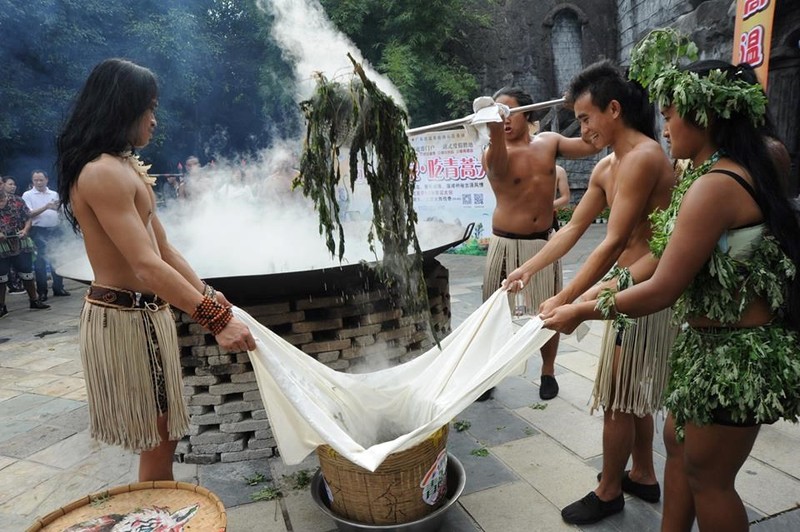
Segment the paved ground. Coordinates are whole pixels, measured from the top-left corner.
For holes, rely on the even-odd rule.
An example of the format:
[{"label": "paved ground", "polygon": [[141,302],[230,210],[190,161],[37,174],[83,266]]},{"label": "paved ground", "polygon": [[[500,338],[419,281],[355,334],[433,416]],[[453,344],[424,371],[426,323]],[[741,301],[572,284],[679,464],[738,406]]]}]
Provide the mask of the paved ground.
[{"label": "paved ground", "polygon": [[[493,400],[472,405],[457,418],[472,422],[467,432],[452,431],[447,449],[461,460],[468,474],[465,493],[448,513],[443,532],[497,531],[506,532],[571,529],[560,520],[560,509],[595,488],[595,476],[601,465],[601,415],[589,416],[587,405],[595,372],[601,329],[597,322],[581,343],[572,337],[562,338],[556,370],[562,393],[544,406],[538,398],[539,359],[532,358],[525,376],[509,378],[499,386]],[[80,303],[79,284],[66,283],[74,295],[68,298],[51,298],[52,310],[28,311],[25,295],[8,296],[9,315],[0,321],[0,531],[24,531],[35,518],[89,493],[136,481],[136,456],[92,441],[89,437],[85,391],[77,349],[77,316]],[[334,532],[336,525],[316,508],[307,489],[291,489],[290,482],[317,468],[313,457],[290,469],[278,459],[203,466],[176,464],[177,479],[199,483],[220,495],[229,511],[229,531]],[[800,427],[784,422],[763,428],[752,454],[739,476],[737,487],[748,508],[755,531],[764,532],[800,530],[800,459]],[[450,271],[453,323],[454,327],[480,304],[480,285],[484,258],[444,255],[439,258]],[[659,530],[661,505],[628,498],[624,512],[585,530]],[[565,276],[570,279],[578,265],[602,237],[604,225],[593,227],[565,262]],[[285,496],[277,501],[252,502],[253,493],[279,484]],[[656,438],[656,462],[659,469],[664,465],[660,428]],[[251,487],[244,481],[260,473],[266,481]],[[489,456],[474,456],[471,451],[486,447]]]}]

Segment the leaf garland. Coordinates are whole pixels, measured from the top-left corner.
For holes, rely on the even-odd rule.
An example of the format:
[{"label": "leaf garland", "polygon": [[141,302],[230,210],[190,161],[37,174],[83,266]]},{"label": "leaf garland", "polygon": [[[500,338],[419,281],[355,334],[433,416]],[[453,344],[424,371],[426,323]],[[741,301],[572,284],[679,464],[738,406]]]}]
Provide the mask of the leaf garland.
[{"label": "leaf garland", "polygon": [[631,63],[629,77],[648,89],[651,101],[656,101],[661,108],[674,104],[680,116],[692,119],[703,128],[707,127],[711,116],[715,115],[728,120],[733,113],[744,114],[757,127],[763,123],[766,110],[767,98],[761,86],[735,77],[731,79],[728,74],[718,69],[711,70],[707,75],[701,77],[697,73],[680,70],[679,63],[683,60],[695,61],[698,56],[697,46],[686,36],[670,28],[653,30],[635,46],[631,53]]},{"label": "leaf garland", "polygon": [[348,54],[354,66],[354,77],[347,83],[331,82],[318,72],[315,95],[299,104],[307,122],[306,138],[300,165],[300,172],[292,184],[302,188],[304,195],[313,199],[319,215],[319,230],[325,237],[328,249],[341,260],[345,250],[345,237],[336,200],[336,188],[342,180],[339,161],[342,150],[349,150],[349,186],[352,191],[358,176],[363,175],[370,189],[373,211],[373,218],[368,235],[370,250],[375,253],[374,241],[376,237],[383,249],[383,259],[375,266],[380,279],[398,295],[406,316],[429,312],[427,288],[424,278],[422,255],[415,228],[418,219],[413,204],[417,159],[406,133],[408,114],[368,78],[361,66]]}]

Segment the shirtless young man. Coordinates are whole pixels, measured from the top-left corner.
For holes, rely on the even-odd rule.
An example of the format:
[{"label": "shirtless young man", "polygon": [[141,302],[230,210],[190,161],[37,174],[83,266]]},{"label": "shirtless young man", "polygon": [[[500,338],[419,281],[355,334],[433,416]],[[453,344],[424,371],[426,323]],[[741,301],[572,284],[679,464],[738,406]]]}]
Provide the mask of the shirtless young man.
[{"label": "shirtless young man", "polygon": [[[556,233],[541,252],[509,275],[506,284],[515,291],[520,280],[525,286],[534,274],[563,256],[575,245],[597,215],[606,207],[612,208],[605,238],[591,254],[570,283],[540,307],[541,313],[575,300],[601,279],[612,266],[627,267],[649,253],[648,240],[652,231],[647,217],[654,209],[667,207],[675,180],[671,164],[655,137],[655,110],[641,86],[627,80],[616,66],[604,60],[586,68],[571,81],[568,95],[581,126],[581,135],[598,148],[609,147],[614,151],[598,163],[592,172],[587,191],[576,208],[569,223]],[[623,510],[623,489],[650,502],[656,502],[661,496],[652,461],[653,413],[660,408],[666,377],[666,360],[674,334],[667,315],[652,315],[620,339],[608,322],[594,389],[594,407],[604,406],[603,468],[599,486],[585,497],[561,510],[563,519],[572,524],[588,524]],[[632,453],[633,468],[627,474],[623,469]]]},{"label": "shirtless young man", "polygon": [[[554,218],[554,196],[556,188],[556,156],[578,158],[595,154],[600,150],[579,138],[568,138],[556,133],[546,132],[531,137],[529,128],[533,113],[519,113],[506,116],[504,122],[489,123],[490,144],[482,157],[496,201],[492,219],[492,231],[483,286],[484,301],[498,289],[505,275],[541,250],[550,236]],[[525,291],[526,305],[535,310],[543,302],[561,289],[561,274],[560,263],[541,270],[532,283],[527,284]],[[542,367],[539,393],[541,398],[548,400],[556,397],[558,390],[554,366],[558,343],[557,334],[542,347]],[[503,88],[494,95],[495,101],[504,112],[506,106],[510,108],[532,104],[532,98],[518,88]],[[487,400],[492,394],[491,388],[478,399]],[[514,295],[509,298],[509,304],[514,307]]]},{"label": "shirtless young man", "polygon": [[125,60],[109,59],[96,66],[87,80],[58,139],[58,168],[60,196],[68,221],[81,232],[94,275],[81,315],[80,347],[89,403],[92,437],[140,452],[139,481],[172,480],[172,463],[175,447],[188,428],[188,417],[182,394],[182,382],[175,324],[170,305],[189,313],[196,321],[210,330],[222,348],[233,352],[255,349],[255,342],[248,328],[233,316],[226,298],[204,283],[169,242],[155,211],[154,181],[131,151],[149,143],[156,125],[157,83],[151,71]]}]

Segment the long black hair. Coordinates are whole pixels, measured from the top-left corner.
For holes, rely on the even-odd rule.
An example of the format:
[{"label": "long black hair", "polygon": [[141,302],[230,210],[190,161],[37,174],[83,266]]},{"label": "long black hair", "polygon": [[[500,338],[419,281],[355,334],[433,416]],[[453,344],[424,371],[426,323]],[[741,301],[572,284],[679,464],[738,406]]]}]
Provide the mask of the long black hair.
[{"label": "long black hair", "polygon": [[[784,252],[800,270],[800,241],[797,236],[800,232],[800,225],[785,191],[779,170],[767,146],[767,136],[771,134],[768,125],[755,126],[746,114],[732,111],[730,118],[716,116],[708,122],[711,138],[717,148],[723,150],[725,156],[748,170],[752,178],[757,202],[770,233],[776,238]],[[702,77],[707,76],[711,70],[721,70],[729,80],[740,79],[752,84],[757,82],[751,66],[743,63],[735,66],[727,62],[718,60],[701,60],[686,66],[683,70],[693,72]],[[788,289],[788,299],[785,319],[792,328],[800,331],[800,272]],[[685,119],[692,120],[688,115]]]},{"label": "long black hair", "polygon": [[58,189],[65,215],[75,231],[80,229],[73,213],[70,198],[71,190],[84,166],[104,153],[119,154],[132,149],[131,138],[134,129],[145,112],[152,106],[158,95],[157,79],[150,70],[123,59],[113,58],[104,61],[95,66],[77,97],[70,114],[57,138],[57,153],[56,168],[58,176]]},{"label": "long black hair", "polygon": [[571,80],[566,95],[567,102],[573,104],[579,97],[588,92],[594,105],[602,110],[606,109],[612,100],[619,101],[621,108],[621,117],[624,123],[652,139],[657,141],[656,126],[656,110],[654,105],[650,102],[647,90],[635,81],[629,80],[624,72],[609,60],[602,60],[588,66]]}]

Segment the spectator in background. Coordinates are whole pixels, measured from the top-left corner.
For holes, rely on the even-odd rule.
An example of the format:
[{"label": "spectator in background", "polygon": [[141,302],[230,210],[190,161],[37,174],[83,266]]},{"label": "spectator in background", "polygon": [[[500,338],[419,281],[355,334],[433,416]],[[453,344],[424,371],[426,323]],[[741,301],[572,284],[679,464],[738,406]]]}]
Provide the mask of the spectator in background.
[{"label": "spectator in background", "polygon": [[12,265],[18,273],[29,295],[31,309],[46,309],[50,307],[38,300],[34,281],[32,255],[35,248],[33,241],[28,235],[31,226],[30,217],[30,212],[24,202],[19,198],[6,192],[4,186],[0,191],[0,319],[8,314],[5,302],[6,291],[9,271]]},{"label": "spectator in background", "polygon": [[[49,263],[48,258],[48,247],[56,243],[61,236],[60,221],[58,211],[60,204],[58,193],[48,188],[48,175],[42,170],[34,170],[31,177],[33,188],[25,192],[22,197],[28,208],[32,219],[31,237],[36,245],[37,251],[34,266],[36,277],[36,286],[39,301],[46,301],[48,292],[48,281],[47,268]],[[63,278],[57,274],[51,263],[52,288],[54,296],[67,296],[71,295],[63,288]]]},{"label": "spectator in background", "polygon": [[556,165],[556,194],[553,206],[556,211],[557,211],[564,207],[568,206],[571,198],[571,194],[567,174],[565,169],[559,165]]},{"label": "spectator in background", "polygon": [[191,198],[193,194],[199,194],[199,185],[197,181],[202,170],[198,157],[191,155],[185,160],[185,170],[179,191],[179,197]]},{"label": "spectator in background", "polygon": [[177,174],[167,174],[165,178],[165,182],[163,182],[160,188],[160,197],[165,204],[168,204],[183,196],[182,184]]},{"label": "spectator in background", "polygon": [[[12,266],[8,274],[9,279],[7,285],[8,294],[24,293],[26,291],[23,285],[23,283],[16,271]],[[15,179],[11,176],[2,177],[2,189],[11,197],[17,197],[16,194],[17,187]]]}]

